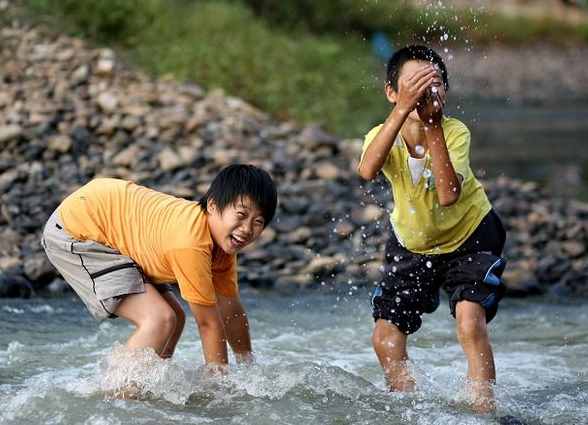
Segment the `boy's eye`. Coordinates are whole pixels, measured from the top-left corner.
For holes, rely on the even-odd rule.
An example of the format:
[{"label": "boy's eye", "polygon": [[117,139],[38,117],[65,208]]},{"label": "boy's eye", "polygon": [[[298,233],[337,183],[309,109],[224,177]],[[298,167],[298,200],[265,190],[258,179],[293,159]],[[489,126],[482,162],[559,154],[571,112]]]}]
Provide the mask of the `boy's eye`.
[{"label": "boy's eye", "polygon": [[246,216],[247,215],[243,212],[239,212],[241,211],[237,212],[237,216],[240,218],[245,218]]},{"label": "boy's eye", "polygon": [[256,219],[255,224],[259,226],[264,226],[264,222],[265,224],[264,220],[260,219],[258,220],[257,221]]}]

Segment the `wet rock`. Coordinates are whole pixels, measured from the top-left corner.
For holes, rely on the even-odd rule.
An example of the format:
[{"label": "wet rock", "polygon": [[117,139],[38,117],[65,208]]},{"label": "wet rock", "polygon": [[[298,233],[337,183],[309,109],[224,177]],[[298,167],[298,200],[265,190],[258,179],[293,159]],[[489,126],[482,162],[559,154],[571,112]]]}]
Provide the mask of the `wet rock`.
[{"label": "wet rock", "polygon": [[0,192],[3,192],[10,188],[14,182],[18,179],[20,174],[18,170],[16,169],[12,169],[0,174]]},{"label": "wet rock", "polygon": [[21,137],[23,135],[23,131],[21,127],[16,125],[10,125],[6,126],[0,126],[0,145]]},{"label": "wet rock", "polygon": [[588,268],[580,271],[571,270],[566,272],[559,281],[550,287],[550,293],[559,296],[578,296],[583,297],[588,296]]},{"label": "wet rock", "polygon": [[335,227],[335,233],[341,237],[344,238],[348,237],[355,229],[355,227],[351,222],[347,221],[345,221],[338,223]]},{"label": "wet rock", "polygon": [[319,275],[323,275],[331,273],[335,271],[341,267],[341,258],[322,256],[318,256],[313,258],[309,264],[300,271],[304,274]]},{"label": "wet rock", "polygon": [[130,166],[135,164],[140,156],[141,150],[139,146],[135,145],[131,145],[121,151],[112,158],[112,163],[116,165],[126,166]]},{"label": "wet rock", "polygon": [[47,290],[50,294],[55,295],[61,295],[63,294],[72,292],[72,290],[70,286],[61,278],[56,278],[51,281],[51,283],[47,286]]},{"label": "wet rock", "polygon": [[51,277],[55,275],[55,270],[44,253],[38,253],[38,254],[30,256],[24,260],[24,274],[29,280],[33,282],[46,280],[46,279]]},{"label": "wet rock", "polygon": [[298,244],[306,242],[312,235],[312,229],[303,226],[296,229],[291,232],[287,233],[283,238],[288,243]]},{"label": "wet rock", "polygon": [[100,108],[105,112],[113,112],[117,109],[119,102],[117,97],[113,93],[104,92],[97,97],[96,101]]},{"label": "wet rock", "polygon": [[511,268],[504,271],[503,280],[507,289],[507,296],[518,297],[524,297],[530,295],[537,295],[543,292],[533,273],[524,269],[511,267]]},{"label": "wet rock", "polygon": [[320,162],[320,163],[316,164],[315,172],[318,178],[325,180],[334,180],[338,178],[341,173],[339,168],[334,164],[330,162]]},{"label": "wet rock", "polygon": [[352,212],[352,217],[355,222],[359,224],[365,224],[372,223],[382,218],[385,212],[381,208],[373,204],[369,204],[362,208],[355,208]]},{"label": "wet rock", "polygon": [[178,154],[170,148],[167,148],[160,152],[158,156],[159,164],[162,170],[166,171],[170,171],[178,168],[184,164],[182,160]]},{"label": "wet rock", "polygon": [[61,135],[52,138],[49,140],[48,147],[51,150],[61,153],[66,153],[71,149],[72,145],[72,141],[69,136]]},{"label": "wet rock", "polygon": [[569,240],[571,241],[566,241],[561,244],[563,252],[568,255],[572,258],[576,258],[581,256],[586,253],[586,244],[581,241],[575,240]]},{"label": "wet rock", "polygon": [[278,216],[272,224],[273,228],[278,232],[282,234],[286,234],[292,232],[301,226],[302,222],[301,218],[297,216]]},{"label": "wet rock", "polygon": [[[154,79],[125,67],[111,49],[92,49],[79,40],[64,36],[50,37],[17,21],[0,33],[0,58],[6,78],[0,83],[0,266],[21,268],[20,276],[38,288],[57,282],[57,274],[49,268],[37,243],[43,224],[65,195],[97,176],[127,178],[150,187],[192,200],[200,199],[219,169],[234,162],[257,164],[272,173],[281,195],[275,220],[262,234],[260,240],[240,256],[241,282],[263,289],[275,281],[274,289],[284,291],[331,285],[371,285],[380,279],[383,252],[391,231],[388,221],[394,203],[387,182],[380,177],[371,182],[361,182],[355,171],[362,144],[362,140],[341,140],[315,124],[302,127],[293,122],[278,122],[244,101],[215,90],[206,93],[199,85]],[[581,295],[588,284],[583,277],[587,274],[588,204],[555,199],[538,184],[503,177],[482,182],[509,233],[504,255],[510,261],[505,274],[510,296],[532,294],[538,290]]]},{"label": "wet rock", "polygon": [[0,298],[30,298],[34,292],[31,283],[26,278],[16,271],[0,271]]},{"label": "wet rock", "polygon": [[6,270],[15,268],[20,266],[21,264],[21,259],[17,256],[1,256],[0,259],[0,270]]}]

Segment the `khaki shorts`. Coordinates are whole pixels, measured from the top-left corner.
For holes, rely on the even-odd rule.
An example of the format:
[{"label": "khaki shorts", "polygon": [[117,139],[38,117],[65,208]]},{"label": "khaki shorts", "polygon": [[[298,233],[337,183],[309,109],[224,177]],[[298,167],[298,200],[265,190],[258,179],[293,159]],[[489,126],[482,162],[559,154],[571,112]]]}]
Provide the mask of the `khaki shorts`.
[{"label": "khaki shorts", "polygon": [[[84,241],[76,240],[66,232],[57,209],[51,216],[45,226],[41,243],[50,261],[85,304],[92,316],[98,320],[117,317],[115,313],[118,306],[126,295],[145,292],[145,278],[139,266],[129,257],[123,255],[114,249],[91,240]],[[161,292],[170,290],[170,286],[157,284],[153,286]]]}]

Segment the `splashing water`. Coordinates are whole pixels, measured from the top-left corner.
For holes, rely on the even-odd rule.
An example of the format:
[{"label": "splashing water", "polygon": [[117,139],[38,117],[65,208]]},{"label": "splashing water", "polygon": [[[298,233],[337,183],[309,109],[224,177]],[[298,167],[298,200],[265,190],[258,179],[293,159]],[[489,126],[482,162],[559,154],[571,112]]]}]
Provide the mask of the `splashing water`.
[{"label": "splashing water", "polygon": [[[433,315],[424,315],[423,328],[409,339],[410,366],[417,381],[417,392],[409,394],[389,393],[371,345],[372,321],[368,294],[360,289],[350,298],[346,292],[336,296],[314,293],[293,298],[263,293],[244,293],[243,300],[249,311],[257,363],[251,366],[233,366],[225,376],[211,376],[202,366],[202,353],[195,326],[188,323],[174,359],[161,361],[152,350],[128,350],[116,342],[125,340],[133,329],[121,320],[95,324],[79,304],[66,300],[47,300],[42,303],[53,307],[33,310],[34,301],[7,301],[5,306],[24,310],[26,314],[15,314],[7,309],[0,309],[0,423],[19,425],[34,423],[95,424],[155,423],[238,424],[372,424],[496,424],[494,417],[474,415],[467,407],[468,397],[464,378],[467,369],[463,354],[455,338],[454,326],[445,301]],[[527,423],[563,424],[580,423],[588,416],[588,384],[584,355],[588,346],[588,314],[585,304],[559,304],[550,300],[520,301],[507,299],[501,303],[499,313],[490,326],[498,373],[498,383],[495,389],[500,416],[512,415]],[[131,385],[137,389],[134,399],[116,399],[116,392]]]}]

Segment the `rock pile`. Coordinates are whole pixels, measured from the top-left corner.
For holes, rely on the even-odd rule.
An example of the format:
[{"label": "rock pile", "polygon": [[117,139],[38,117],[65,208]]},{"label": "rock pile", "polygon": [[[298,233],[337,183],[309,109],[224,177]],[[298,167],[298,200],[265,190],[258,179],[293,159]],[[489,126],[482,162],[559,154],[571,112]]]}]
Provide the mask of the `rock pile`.
[{"label": "rock pile", "polygon": [[[199,85],[152,79],[125,67],[110,49],[91,49],[78,39],[44,33],[43,29],[14,25],[0,30],[0,228],[0,296],[28,296],[35,292],[61,292],[65,287],[45,257],[38,242],[43,224],[65,195],[96,176],[119,177],[188,199],[199,199],[219,169],[235,161],[256,164],[270,172],[279,185],[280,201],[277,218],[254,247],[240,256],[240,282],[257,287],[295,288],[334,285],[349,291],[377,280],[388,229],[386,210],[393,207],[385,183],[378,181],[364,185],[354,173],[362,143],[358,140],[340,140],[315,126],[300,127],[290,122],[277,122],[247,103],[214,90],[206,93]],[[510,233],[506,255],[512,263],[507,278],[512,294],[526,294],[553,288],[559,292],[588,294],[587,274],[588,205],[548,199],[535,184],[501,179],[486,183],[487,190]]]}]

